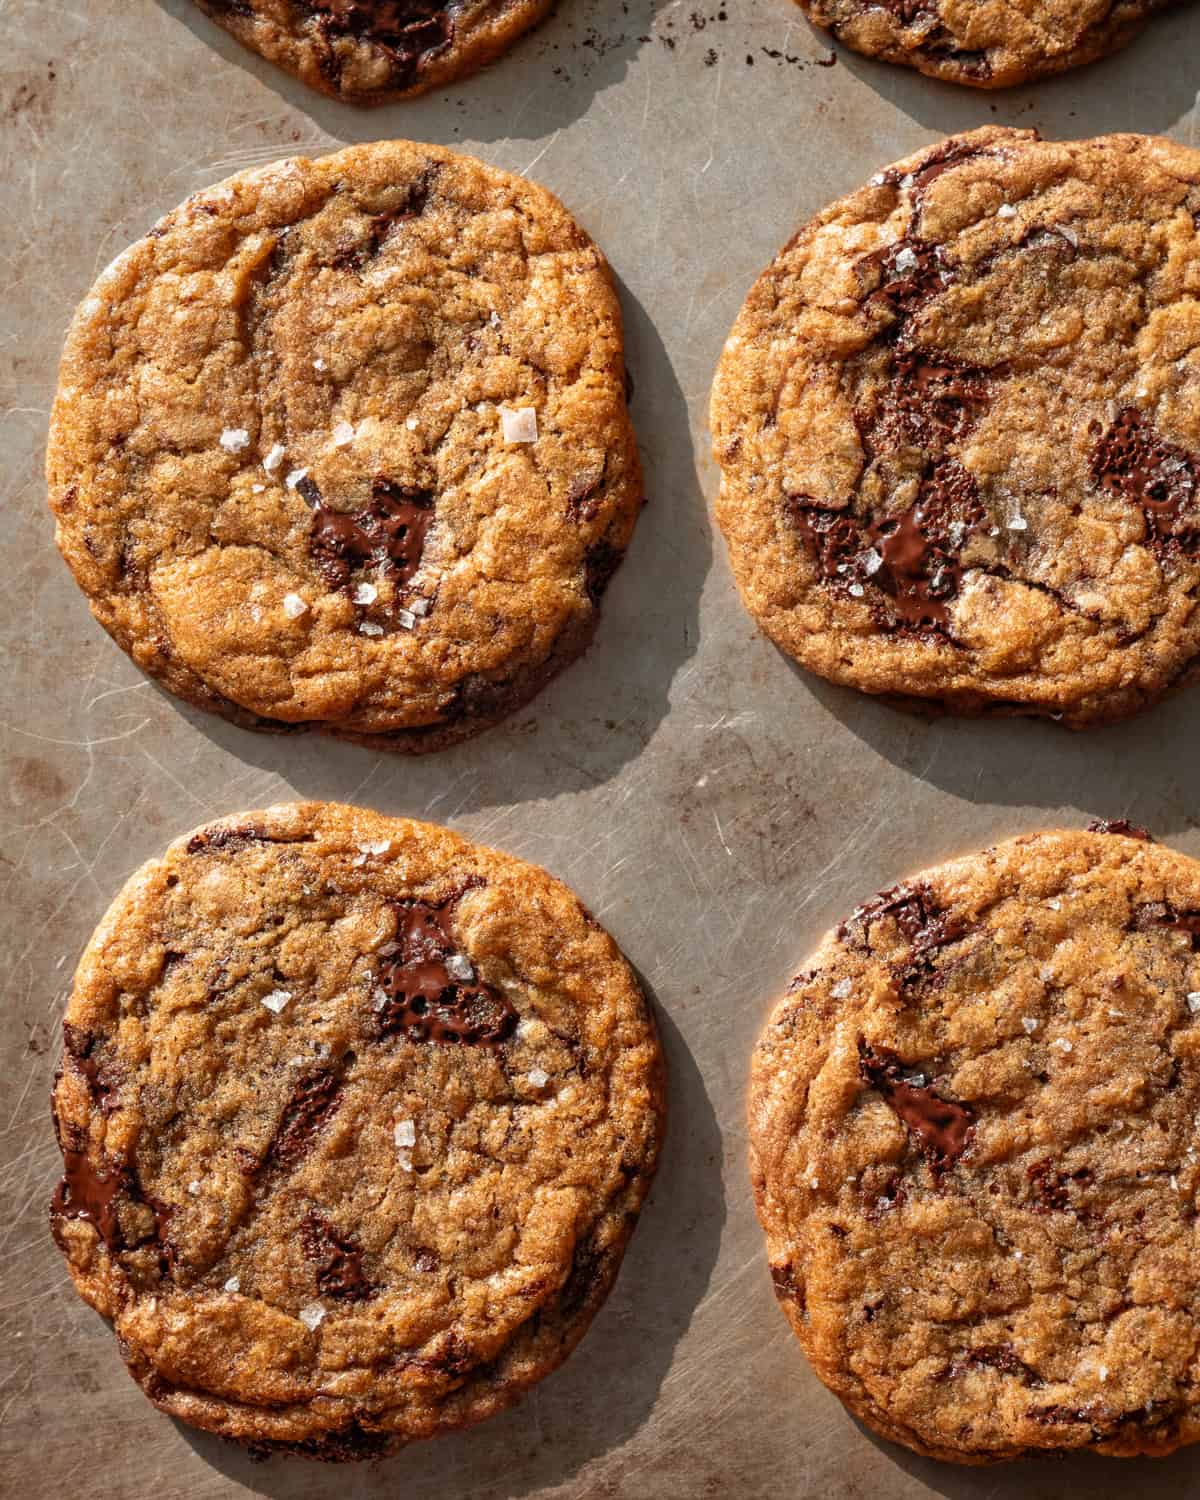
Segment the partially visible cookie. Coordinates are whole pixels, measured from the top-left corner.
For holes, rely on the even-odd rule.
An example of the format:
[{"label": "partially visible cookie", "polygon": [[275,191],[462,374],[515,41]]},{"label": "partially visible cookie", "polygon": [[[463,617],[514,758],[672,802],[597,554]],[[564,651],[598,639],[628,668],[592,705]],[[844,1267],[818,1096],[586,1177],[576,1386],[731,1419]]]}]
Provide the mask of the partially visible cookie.
[{"label": "partially visible cookie", "polygon": [[1045,714],[1077,728],[1130,715],[1195,676],[1200,656],[1200,264],[1200,152],[1158,139],[1124,134],[1070,143],[1044,142],[1033,132],[991,127],[945,140],[886,169],[803,227],[752,288],[720,359],[712,402],[713,447],[723,474],[717,512],[743,601],[775,643],[812,671],[867,692],[962,713]]},{"label": "partially visible cookie", "polygon": [[554,197],[537,185],[438,147],[393,142],[353,147],[317,161],[296,159],[245,172],[188,200],[106,270],[75,317],[63,359],[46,463],[59,545],[100,622],[141,666],[182,698],[254,728],[317,728],[401,750],[432,750],[476,732],[526,701],[591,640],[601,596],[629,540],[644,492],[627,406],[620,309],[605,258]]},{"label": "partially visible cookie", "polygon": [[655,1168],[664,1113],[662,1064],[653,1023],[635,977],[613,942],[566,888],[539,869],[431,826],[315,802],[227,818],[181,839],[132,877],[93,937],[75,977],[52,1107],[66,1169],[51,1206],[51,1225],[80,1294],[112,1322],[131,1372],[157,1407],[187,1422],[257,1448],[285,1447],[327,1458],[368,1457],[498,1412],[567,1356],[607,1294]]},{"label": "partially visible cookie", "polygon": [[419,0],[195,0],[202,10],[244,45],[321,92],[356,105],[373,105],[413,96],[463,77],[495,59],[549,10],[555,0]]},{"label": "partially visible cookie", "polygon": [[797,0],[812,21],[828,30],[838,40],[866,56],[910,66],[930,76],[980,88],[1009,87],[1091,62],[1123,47],[1139,33],[1150,16],[1171,0],[1030,0],[1018,5],[1008,0]]},{"label": "partially visible cookie", "polygon": [[861,1419],[885,1437],[933,1457],[972,1464],[1073,1448],[1118,1455],[1163,1454],[1200,1438],[1200,1237],[1200,863],[1151,843],[1146,832],[1121,822],[1015,839],[916,876],[874,898],[828,936],[777,1006],[754,1055],[750,1108],[751,1170],[777,1295],[817,1374]]}]

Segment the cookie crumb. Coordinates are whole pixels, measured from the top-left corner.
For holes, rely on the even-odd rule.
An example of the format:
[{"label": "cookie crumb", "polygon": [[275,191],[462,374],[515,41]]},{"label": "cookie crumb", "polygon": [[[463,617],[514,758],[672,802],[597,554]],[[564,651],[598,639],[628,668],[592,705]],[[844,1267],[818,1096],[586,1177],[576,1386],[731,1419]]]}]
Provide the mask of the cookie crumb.
[{"label": "cookie crumb", "polygon": [[837,999],[843,999],[847,998],[851,995],[853,988],[852,982],[849,978],[845,978],[835,983],[831,988],[831,995]]}]

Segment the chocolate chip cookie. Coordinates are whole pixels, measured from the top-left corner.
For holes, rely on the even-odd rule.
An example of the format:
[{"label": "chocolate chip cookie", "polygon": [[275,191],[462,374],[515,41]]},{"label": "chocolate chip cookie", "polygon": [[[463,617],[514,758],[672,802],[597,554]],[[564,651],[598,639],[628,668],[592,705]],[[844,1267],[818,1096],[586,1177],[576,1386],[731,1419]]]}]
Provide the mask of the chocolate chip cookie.
[{"label": "chocolate chip cookie", "polygon": [[108,267],[75,317],[63,360],[46,464],[59,545],[100,622],[141,667],[182,698],[252,728],[319,728],[397,750],[432,750],[476,732],[527,700],[591,639],[601,596],[629,540],[644,491],[627,409],[620,311],[605,258],[553,196],[534,184],[441,148],[394,142],[354,147],[320,160],[292,159],[241,174],[190,199]]},{"label": "chocolate chip cookie", "polygon": [[554,0],[427,0],[195,0],[202,10],[244,45],[321,92],[356,105],[373,105],[413,96],[463,77],[496,58],[552,8]]},{"label": "chocolate chip cookie", "polygon": [[1015,6],[1007,0],[798,0],[811,20],[849,47],[868,56],[912,67],[927,75],[980,88],[997,88],[1015,85],[1091,62],[1124,46],[1138,34],[1153,13],[1164,8],[1171,0],[1035,0]]},{"label": "chocolate chip cookie", "polygon": [[1077,143],[1044,142],[1032,131],[986,128],[947,140],[876,174],[865,187],[829,207],[795,236],[752,289],[722,354],[712,401],[712,428],[723,480],[716,510],[744,602],[775,643],[815,673],[868,692],[954,712],[1044,714],[1077,728],[1129,715],[1195,675],[1200,650],[1200,301],[1200,153],[1163,140],[1123,134]]},{"label": "chocolate chip cookie", "polygon": [[1161,1454],[1200,1438],[1200,1245],[1196,1233],[1200,1172],[1200,863],[1153,844],[1145,832],[1119,822],[1023,837],[931,870],[877,896],[827,937],[776,1009],[755,1051],[750,1110],[752,1176],[777,1295],[818,1376],[874,1430],[923,1454],[971,1464],[1080,1447],[1114,1455]]},{"label": "chocolate chip cookie", "polygon": [[66,1170],[51,1202],[51,1226],[80,1294],[112,1322],[131,1372],[153,1403],[176,1418],[260,1449],[285,1448],[327,1459],[364,1457],[482,1419],[508,1405],[570,1353],[610,1289],[656,1164],[663,1117],[663,1071],[653,1023],[635,977],[613,942],[568,890],[539,869],[431,826],[313,802],[225,819],[181,839],[132,877],[93,937],[76,972],[52,1108]]}]

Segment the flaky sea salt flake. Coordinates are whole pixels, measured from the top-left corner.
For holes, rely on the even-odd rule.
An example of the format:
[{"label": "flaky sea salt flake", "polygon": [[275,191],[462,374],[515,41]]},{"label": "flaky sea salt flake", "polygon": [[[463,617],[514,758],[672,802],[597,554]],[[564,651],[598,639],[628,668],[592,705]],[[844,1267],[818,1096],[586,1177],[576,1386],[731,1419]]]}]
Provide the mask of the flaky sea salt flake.
[{"label": "flaky sea salt flake", "polygon": [[832,996],[837,999],[845,999],[851,995],[853,987],[852,982],[849,978],[845,978],[835,983],[831,989]]},{"label": "flaky sea salt flake", "polygon": [[228,1279],[224,1284],[224,1291],[231,1293],[236,1293],[240,1292],[240,1277],[234,1276]]},{"label": "flaky sea salt flake", "polygon": [[1012,204],[1004,203],[997,209],[997,218],[1010,219],[1017,216],[1017,210]]},{"label": "flaky sea salt flake", "polygon": [[283,445],[275,444],[263,459],[263,468],[269,474],[274,474],[283,461],[286,451]]},{"label": "flaky sea salt flake", "polygon": [[475,970],[469,959],[464,955],[456,953],[445,958],[445,968],[452,977],[462,983],[468,983],[475,979]]},{"label": "flaky sea salt flake", "polygon": [[372,637],[381,637],[384,633],[383,627],[371,621],[363,621],[359,626],[359,633],[365,636]]},{"label": "flaky sea salt flake", "polygon": [[1037,1029],[1038,1023],[1036,1018],[1026,1016],[1022,1018],[1022,1025],[1026,1033],[1031,1035]]},{"label": "flaky sea salt flake", "polygon": [[288,489],[295,490],[308,473],[307,467],[292,470],[286,475],[285,484]]},{"label": "flaky sea salt flake", "polygon": [[320,1325],[326,1316],[326,1311],[320,1303],[315,1302],[306,1305],[299,1310],[299,1318],[310,1331],[315,1331]]},{"label": "flaky sea salt flake", "polygon": [[355,605],[368,606],[376,601],[378,597],[378,590],[376,586],[368,582],[360,582],[354,589],[352,595],[352,601]]},{"label": "flaky sea salt flake", "polygon": [[501,407],[500,411],[503,439],[507,444],[531,444],[538,440],[538,432],[536,412],[531,406],[515,409]]},{"label": "flaky sea salt flake", "polygon": [[1186,997],[1188,1009],[1193,1015],[1200,1014],[1200,991],[1189,992]]},{"label": "flaky sea salt flake", "polygon": [[285,595],[282,602],[282,606],[285,613],[290,619],[299,619],[307,612],[308,606],[306,602],[299,594],[293,592]]},{"label": "flaky sea salt flake", "polygon": [[532,1087],[536,1089],[544,1088],[549,1081],[549,1074],[539,1067],[535,1067],[529,1071],[527,1078]]},{"label": "flaky sea salt flake", "polygon": [[292,997],[291,992],[277,988],[263,997],[261,1003],[275,1014],[281,1013]]},{"label": "flaky sea salt flake", "polygon": [[349,446],[355,438],[356,430],[353,424],[342,420],[334,428],[332,434],[332,443],[334,447],[340,448]]},{"label": "flaky sea salt flake", "polygon": [[1062,1050],[1065,1055],[1073,1051],[1073,1043],[1066,1039],[1059,1039],[1053,1041],[1052,1045]]},{"label": "flaky sea salt flake", "polygon": [[251,436],[246,428],[225,428],[222,433],[219,441],[222,448],[226,451],[233,454],[239,453],[249,446]]},{"label": "flaky sea salt flake", "polygon": [[396,611],[396,619],[398,624],[404,629],[409,630],[413,629],[415,625],[416,617],[409,609],[399,608]]},{"label": "flaky sea salt flake", "polygon": [[411,1119],[402,1119],[396,1121],[394,1128],[394,1143],[399,1148],[412,1148],[416,1142],[415,1122]]},{"label": "flaky sea salt flake", "polygon": [[916,269],[920,263],[916,253],[906,246],[897,254],[894,264],[896,271],[907,272]]},{"label": "flaky sea salt flake", "polygon": [[189,1195],[193,1196],[198,1196],[201,1190],[201,1184],[199,1180],[193,1180],[188,1183],[187,1188]]}]

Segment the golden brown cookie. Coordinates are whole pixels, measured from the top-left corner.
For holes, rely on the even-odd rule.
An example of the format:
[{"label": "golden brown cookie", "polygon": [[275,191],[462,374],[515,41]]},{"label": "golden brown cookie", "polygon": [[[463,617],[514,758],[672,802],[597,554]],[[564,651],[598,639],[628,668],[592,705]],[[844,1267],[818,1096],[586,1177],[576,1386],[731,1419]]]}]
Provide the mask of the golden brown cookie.
[{"label": "golden brown cookie", "polygon": [[184,699],[254,728],[319,728],[400,750],[431,750],[476,732],[527,700],[591,639],[601,595],[629,540],[644,491],[627,409],[620,311],[605,258],[552,195],[536,185],[440,148],[396,142],[354,147],[314,162],[300,158],[243,173],[188,200],[106,270],[77,314],[66,345],[46,462],[59,545],[100,622],[143,668]]},{"label": "golden brown cookie", "polygon": [[1034,132],[988,127],[941,142],[885,170],[802,228],[753,287],[722,354],[712,400],[712,429],[723,481],[716,511],[745,604],[774,642],[808,668],[839,683],[960,713],[1039,713],[1079,728],[1131,714],[1194,675],[1200,650],[1200,239],[1200,151],[1132,134],[1071,143],[1044,142]]},{"label": "golden brown cookie", "polygon": [[1137,35],[1153,13],[1166,7],[1168,0],[970,0],[797,0],[811,20],[853,49],[870,57],[910,66],[927,75],[984,89],[1012,86],[1088,63],[1123,47]]},{"label": "golden brown cookie", "polygon": [[664,1111],[662,1064],[653,1023],[635,977],[610,938],[566,888],[536,867],[466,842],[445,829],[314,802],[239,815],[199,829],[133,875],[93,937],[76,972],[52,1106],[66,1171],[52,1201],[51,1225],[80,1294],[111,1321],[132,1374],[155,1405],[179,1419],[257,1448],[284,1447],[326,1458],[369,1457],[501,1411],[569,1354],[610,1289],[656,1164]]},{"label": "golden brown cookie", "polygon": [[499,56],[550,9],[555,0],[448,0],[443,5],[430,0],[195,0],[202,10],[244,45],[321,92],[356,105],[373,105],[413,96],[468,75]]},{"label": "golden brown cookie", "polygon": [[1100,823],[1088,831],[1028,835],[925,872],[876,897],[827,937],[776,1009],[755,1051],[750,1108],[752,1177],[778,1297],[818,1376],[875,1431],[922,1454],[971,1464],[1078,1447],[1115,1455],[1162,1454],[1200,1438],[1200,1240],[1197,1236],[1200,1159],[1200,865],[1124,823]]}]

